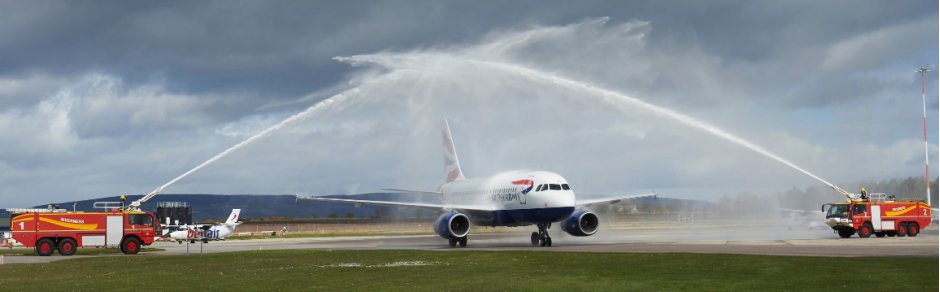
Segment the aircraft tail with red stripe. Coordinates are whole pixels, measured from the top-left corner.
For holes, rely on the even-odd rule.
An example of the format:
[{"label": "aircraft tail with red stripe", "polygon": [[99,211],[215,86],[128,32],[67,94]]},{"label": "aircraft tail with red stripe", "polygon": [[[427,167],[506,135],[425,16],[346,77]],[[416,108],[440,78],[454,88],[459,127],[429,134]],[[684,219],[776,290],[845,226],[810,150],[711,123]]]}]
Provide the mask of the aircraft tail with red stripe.
[{"label": "aircraft tail with red stripe", "polygon": [[449,125],[446,119],[443,122],[443,132],[442,134],[444,150],[444,157],[446,176],[446,181],[447,183],[458,180],[464,180],[465,178],[461,169],[454,145]]}]

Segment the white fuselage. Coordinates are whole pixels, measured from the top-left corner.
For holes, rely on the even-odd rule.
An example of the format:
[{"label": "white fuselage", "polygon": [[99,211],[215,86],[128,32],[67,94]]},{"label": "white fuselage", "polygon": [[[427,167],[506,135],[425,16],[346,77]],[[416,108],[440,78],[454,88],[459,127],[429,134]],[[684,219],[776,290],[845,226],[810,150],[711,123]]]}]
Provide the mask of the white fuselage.
[{"label": "white fuselage", "polygon": [[239,218],[241,209],[233,209],[227,220],[223,223],[218,223],[210,226],[208,229],[204,227],[208,225],[187,225],[181,226],[180,230],[170,232],[168,236],[171,240],[175,240],[179,242],[186,241],[193,241],[200,240],[204,241],[215,240],[223,240],[228,236],[233,233],[236,227],[241,223],[238,219]]},{"label": "white fuselage", "polygon": [[185,226],[180,230],[174,231],[169,233],[170,240],[181,241],[212,240],[223,240],[228,236],[234,232],[235,226],[228,226],[224,224],[217,224],[205,230],[194,225],[189,226]]},{"label": "white fuselage", "polygon": [[566,218],[575,210],[575,195],[564,178],[556,173],[545,171],[511,171],[498,174],[489,178],[456,180],[442,185],[440,189],[443,195],[443,203],[461,206],[477,206],[481,209],[496,210],[486,211],[460,210],[471,218],[474,224],[488,226],[513,226],[557,222]]}]

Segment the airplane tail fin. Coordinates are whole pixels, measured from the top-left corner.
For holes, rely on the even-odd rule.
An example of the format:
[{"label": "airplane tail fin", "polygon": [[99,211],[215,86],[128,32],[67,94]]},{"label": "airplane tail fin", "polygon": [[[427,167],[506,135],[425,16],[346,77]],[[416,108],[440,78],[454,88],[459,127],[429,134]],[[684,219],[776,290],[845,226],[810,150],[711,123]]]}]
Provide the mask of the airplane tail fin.
[{"label": "airplane tail fin", "polygon": [[238,221],[241,209],[233,209],[232,212],[228,218],[225,223],[225,225],[234,225],[238,223]]},{"label": "airplane tail fin", "polygon": [[445,152],[444,154],[445,170],[447,174],[446,178],[446,182],[451,182],[457,180],[461,180],[465,179],[461,169],[454,145],[449,125],[446,119],[443,122],[443,144]]}]

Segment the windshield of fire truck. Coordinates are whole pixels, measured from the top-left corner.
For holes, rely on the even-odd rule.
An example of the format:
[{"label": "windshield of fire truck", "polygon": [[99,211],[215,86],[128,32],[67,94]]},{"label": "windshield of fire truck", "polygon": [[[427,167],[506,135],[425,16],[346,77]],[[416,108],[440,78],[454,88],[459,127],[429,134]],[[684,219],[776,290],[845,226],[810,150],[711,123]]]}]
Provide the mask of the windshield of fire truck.
[{"label": "windshield of fire truck", "polygon": [[849,205],[847,204],[833,204],[829,209],[826,215],[826,218],[839,217],[848,217]]},{"label": "windshield of fire truck", "polygon": [[147,226],[153,226],[153,217],[152,217],[148,214],[131,214],[133,215],[129,215],[129,223],[132,224]]}]

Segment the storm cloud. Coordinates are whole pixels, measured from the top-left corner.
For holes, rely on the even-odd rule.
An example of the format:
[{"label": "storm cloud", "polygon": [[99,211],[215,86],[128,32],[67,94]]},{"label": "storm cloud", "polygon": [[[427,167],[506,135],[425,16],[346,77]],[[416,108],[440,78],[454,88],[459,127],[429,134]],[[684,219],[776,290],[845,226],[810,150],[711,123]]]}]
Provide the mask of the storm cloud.
[{"label": "storm cloud", "polygon": [[[450,118],[459,154],[469,176],[482,176],[509,169],[549,169],[565,175],[579,190],[598,194],[670,189],[674,197],[713,199],[728,192],[767,192],[814,185],[818,182],[749,151],[642,110],[621,111],[598,102],[588,94],[477,65],[470,61],[509,63],[588,83],[692,116],[750,140],[837,184],[923,174],[918,66],[937,68],[937,4],[934,0],[894,3],[846,1],[716,1],[689,3],[683,1],[487,2],[392,1],[298,2],[228,1],[136,3],[125,2],[12,1],[0,3],[0,164],[0,207],[16,207],[126,193],[145,193],[255,133],[336,94],[350,94],[348,101],[292,124],[236,152],[165,190],[172,193],[334,193],[375,191],[382,187],[437,188],[442,175],[437,128],[441,118]],[[928,118],[937,125],[937,73],[927,74]],[[930,135],[931,157],[937,157],[935,128]]]}]

